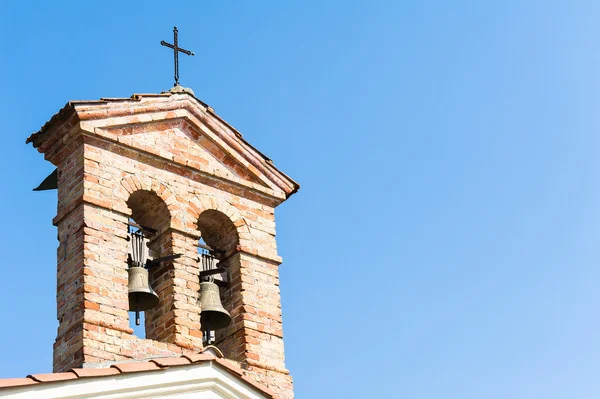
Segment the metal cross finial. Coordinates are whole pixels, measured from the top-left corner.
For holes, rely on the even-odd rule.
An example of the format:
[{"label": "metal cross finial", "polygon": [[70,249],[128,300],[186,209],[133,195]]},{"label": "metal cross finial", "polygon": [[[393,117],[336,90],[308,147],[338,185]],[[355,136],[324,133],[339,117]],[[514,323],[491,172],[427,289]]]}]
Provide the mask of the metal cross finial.
[{"label": "metal cross finial", "polygon": [[178,57],[178,53],[181,52],[185,54],[193,56],[195,54],[188,50],[178,47],[178,30],[176,25],[173,30],[174,34],[174,44],[172,45],[164,41],[165,40],[161,41],[161,45],[165,46],[169,48],[173,49],[174,55],[174,71],[175,86],[179,86],[179,74]]}]

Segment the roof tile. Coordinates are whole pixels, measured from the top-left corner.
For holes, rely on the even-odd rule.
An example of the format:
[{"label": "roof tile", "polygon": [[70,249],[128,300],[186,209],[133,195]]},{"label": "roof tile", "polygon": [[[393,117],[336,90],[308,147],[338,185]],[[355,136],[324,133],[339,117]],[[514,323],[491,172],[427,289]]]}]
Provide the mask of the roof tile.
[{"label": "roof tile", "polygon": [[115,368],[76,368],[69,370],[75,373],[79,378],[90,377],[97,377],[102,376],[115,375],[120,374],[119,370]]},{"label": "roof tile", "polygon": [[195,363],[199,362],[213,360],[217,358],[214,355],[206,353],[201,353],[197,354],[189,354],[182,356],[188,359],[191,363]]},{"label": "roof tile", "polygon": [[188,365],[191,363],[189,359],[185,357],[172,357],[168,358],[160,358],[149,360],[154,363],[160,367],[165,367],[181,365]]},{"label": "roof tile", "polygon": [[78,378],[76,374],[72,372],[63,372],[61,373],[52,373],[38,374],[28,375],[27,377],[39,382],[51,382],[69,380]]},{"label": "roof tile", "polygon": [[137,372],[157,370],[161,368],[155,363],[151,362],[133,362],[129,363],[123,363],[111,365],[110,367],[118,369],[122,373],[126,373]]},{"label": "roof tile", "polygon": [[38,382],[30,378],[2,378],[4,379],[0,379],[0,388],[4,388],[22,386],[28,385],[37,384]]},{"label": "roof tile", "polygon": [[214,361],[251,385],[273,397],[276,395],[270,389],[243,375],[243,370],[232,361],[225,359],[221,359],[209,353],[198,353],[196,354],[190,354],[179,357],[161,358],[152,359],[148,361],[125,363],[114,364],[108,368],[74,368],[67,372],[29,375],[27,378],[0,378],[0,389],[14,387],[24,386],[42,383],[71,380],[79,378],[108,376],[123,373],[127,373],[159,370],[173,366],[183,366],[206,361]]}]

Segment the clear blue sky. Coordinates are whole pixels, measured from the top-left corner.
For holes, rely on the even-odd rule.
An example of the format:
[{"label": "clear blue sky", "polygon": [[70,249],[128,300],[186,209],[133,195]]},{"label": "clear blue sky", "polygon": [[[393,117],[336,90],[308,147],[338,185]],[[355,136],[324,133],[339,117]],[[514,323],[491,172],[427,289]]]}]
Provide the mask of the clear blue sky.
[{"label": "clear blue sky", "polygon": [[280,269],[287,365],[295,377],[297,398],[599,398],[600,390],[600,80],[600,5],[593,1],[456,1],[145,2],[141,7],[123,2],[12,2],[3,4],[0,19],[2,154],[0,158],[2,282],[0,290],[0,377],[14,377],[51,370],[52,344],[56,335],[55,288],[56,229],[50,223],[56,211],[56,192],[30,192],[54,168],[24,140],[70,100],[115,97],[166,90],[172,86],[172,55],[158,43],[172,38],[172,25],[180,27],[180,45],[195,51],[197,56],[181,58],[181,80],[303,187],[276,212],[279,248],[285,262]]}]

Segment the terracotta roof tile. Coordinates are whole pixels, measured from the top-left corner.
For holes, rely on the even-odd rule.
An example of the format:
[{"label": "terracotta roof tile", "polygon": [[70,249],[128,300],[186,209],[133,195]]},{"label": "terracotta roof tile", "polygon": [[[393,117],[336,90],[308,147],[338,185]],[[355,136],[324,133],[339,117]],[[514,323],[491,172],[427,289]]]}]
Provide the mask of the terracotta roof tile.
[{"label": "terracotta roof tile", "polygon": [[223,359],[215,358],[214,360],[219,364],[223,366],[236,374],[240,376],[244,374],[241,368],[235,365],[234,365],[232,361],[225,360]]},{"label": "terracotta roof tile", "polygon": [[271,169],[288,180],[291,185],[291,191],[286,190],[286,198],[299,191],[300,185],[289,176],[276,168],[272,160],[247,141],[240,132],[222,118],[209,106],[205,103],[189,93],[174,93],[164,92],[160,94],[134,94],[128,98],[102,98],[99,100],[84,100],[70,101],[49,120],[43,125],[39,131],[30,135],[26,140],[26,144],[33,143],[35,148],[38,148],[37,140],[48,130],[55,124],[64,122],[76,112],[76,106],[100,105],[99,106],[110,103],[119,102],[135,102],[139,101],[144,97],[169,97],[173,95],[186,94],[190,96],[201,105],[207,108],[207,112],[233,132],[239,139],[246,146],[258,155],[258,157],[263,159],[267,165],[267,169]]},{"label": "terracotta roof tile", "polygon": [[183,356],[188,359],[191,363],[195,363],[205,361],[214,360],[216,357],[214,355],[206,353],[201,353],[197,354],[193,354],[185,355]]},{"label": "terracotta roof tile", "polygon": [[172,367],[182,366],[209,361],[213,361],[254,387],[272,397],[276,394],[264,386],[243,375],[243,370],[232,361],[217,357],[210,353],[199,353],[185,355],[180,357],[158,358],[147,361],[114,364],[106,368],[74,368],[67,372],[29,375],[27,378],[0,378],[0,390],[7,388],[25,386],[41,383],[65,381],[81,378],[110,376],[125,373],[130,373],[148,371],[154,371]]},{"label": "terracotta roof tile", "polygon": [[202,352],[202,353],[213,354],[217,357],[222,358],[224,358],[224,356],[222,352],[215,346],[211,345],[207,345],[209,346],[206,346]]},{"label": "terracotta roof tile", "polygon": [[157,364],[149,361],[144,362],[136,362],[126,363],[114,364],[109,367],[117,369],[122,373],[126,373],[146,371],[151,371],[156,370],[161,368]]},{"label": "terracotta roof tile", "polygon": [[76,368],[69,370],[75,373],[79,378],[92,377],[96,377],[112,375],[120,374],[120,372],[117,368]]},{"label": "terracotta roof tile", "polygon": [[39,383],[30,378],[6,378],[4,379],[0,379],[0,389],[3,388],[13,387],[18,386],[22,386],[35,384]]},{"label": "terracotta roof tile", "polygon": [[39,382],[51,382],[69,380],[78,378],[76,374],[72,372],[64,372],[60,373],[56,373],[38,374],[29,375],[28,378],[31,378]]},{"label": "terracotta roof tile", "polygon": [[176,358],[170,357],[172,358],[163,358],[153,359],[149,361],[154,363],[160,367],[167,367],[181,365],[188,365],[191,363],[189,359],[185,357],[174,357]]}]

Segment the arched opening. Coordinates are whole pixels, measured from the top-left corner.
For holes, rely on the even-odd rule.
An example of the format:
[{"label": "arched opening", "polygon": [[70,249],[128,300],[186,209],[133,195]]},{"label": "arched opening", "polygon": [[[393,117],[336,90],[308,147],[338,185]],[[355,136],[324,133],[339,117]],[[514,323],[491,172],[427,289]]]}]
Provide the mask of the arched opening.
[{"label": "arched opening", "polygon": [[[232,278],[239,274],[239,263],[234,260],[232,256],[239,242],[238,232],[232,221],[224,213],[214,210],[206,210],[199,216],[198,225],[201,235],[198,245],[200,277],[200,282],[211,282],[217,285],[220,293],[220,301],[223,307],[233,319],[236,315],[235,300],[232,289]],[[202,327],[204,344],[220,344],[227,336],[227,332],[230,326],[219,329],[214,329],[206,322]],[[214,268],[224,269],[221,273],[204,275]]]},{"label": "arched opening", "polygon": [[169,227],[171,216],[167,206],[163,200],[154,192],[145,190],[140,190],[131,194],[127,202],[128,207],[132,210],[131,218],[141,225],[155,230],[160,232]]},{"label": "arched opening", "polygon": [[[153,319],[147,316],[151,313],[151,309],[144,309],[144,306],[159,307],[158,295],[153,289],[158,282],[158,273],[152,261],[162,256],[168,252],[168,241],[163,233],[169,227],[171,216],[166,204],[156,193],[145,190],[140,190],[131,194],[127,202],[128,206],[132,211],[128,226],[129,248],[129,276],[136,279],[129,287],[129,325],[134,331],[134,335],[140,338],[146,338]],[[137,269],[131,270],[132,266],[145,269],[146,270]],[[139,324],[135,321],[139,316]]]},{"label": "arched opening", "polygon": [[237,245],[239,240],[236,228],[228,216],[217,210],[206,210],[199,216],[198,223],[198,227],[201,233],[201,237],[208,246],[225,254],[227,254],[233,251]]}]

